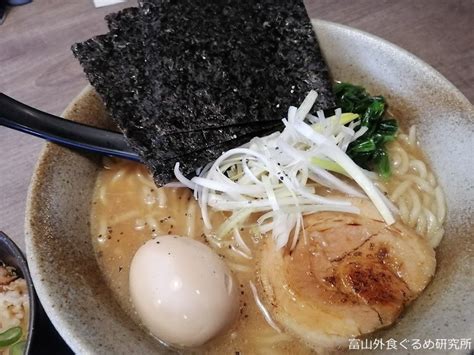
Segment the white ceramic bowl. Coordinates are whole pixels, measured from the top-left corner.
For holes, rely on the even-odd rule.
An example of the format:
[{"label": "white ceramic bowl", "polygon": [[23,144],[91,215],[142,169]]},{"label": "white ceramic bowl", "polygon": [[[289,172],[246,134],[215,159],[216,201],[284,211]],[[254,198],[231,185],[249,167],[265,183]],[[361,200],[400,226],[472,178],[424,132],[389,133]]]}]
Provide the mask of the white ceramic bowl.
[{"label": "white ceramic bowl", "polygon": [[[407,52],[381,39],[353,29],[332,23],[314,20],[320,44],[335,79],[363,85],[371,92],[384,95],[403,126],[415,123],[419,126],[420,140],[447,195],[448,213],[445,238],[437,250],[438,268],[435,279],[396,325],[375,335],[398,340],[409,339],[432,339],[469,338],[474,334],[472,293],[473,289],[473,237],[474,165],[473,154],[474,118],[473,107],[457,89],[431,67]],[[76,152],[47,143],[39,160],[30,189],[26,220],[27,250],[28,260],[38,295],[53,323],[74,351],[81,354],[92,353],[115,353],[142,354],[167,351],[153,339],[142,331],[119,307],[103,280],[94,256],[89,228],[89,216],[92,191],[99,165],[98,157]],[[101,103],[89,86],[65,110],[65,117],[100,126],[106,126],[108,121]]]}]

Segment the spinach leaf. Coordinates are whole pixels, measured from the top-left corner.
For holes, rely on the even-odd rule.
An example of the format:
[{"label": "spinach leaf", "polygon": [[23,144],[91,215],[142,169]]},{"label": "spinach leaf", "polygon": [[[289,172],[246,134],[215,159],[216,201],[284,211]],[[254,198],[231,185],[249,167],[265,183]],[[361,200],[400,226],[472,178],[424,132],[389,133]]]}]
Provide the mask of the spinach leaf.
[{"label": "spinach leaf", "polygon": [[387,105],[383,96],[371,96],[363,87],[347,83],[337,83],[334,89],[336,96],[337,107],[341,108],[343,112],[352,112],[360,115],[360,127],[367,127],[367,131],[360,137],[348,146],[347,153],[354,161],[358,165],[366,169],[376,171],[384,178],[388,178],[391,174],[389,157],[385,147],[386,143],[394,140],[398,130],[398,122],[394,119],[385,117]]}]

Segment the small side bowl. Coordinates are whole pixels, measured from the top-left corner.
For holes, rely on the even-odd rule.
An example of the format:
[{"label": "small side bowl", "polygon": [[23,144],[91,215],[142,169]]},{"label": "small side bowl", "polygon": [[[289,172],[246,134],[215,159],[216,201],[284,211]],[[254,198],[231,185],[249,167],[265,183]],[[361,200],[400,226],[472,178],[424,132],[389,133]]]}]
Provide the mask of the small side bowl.
[{"label": "small side bowl", "polygon": [[29,298],[29,313],[28,332],[26,342],[25,355],[30,353],[33,340],[33,336],[35,328],[35,322],[38,312],[38,303],[33,284],[25,257],[22,252],[14,242],[4,233],[0,231],[0,262],[8,266],[14,267],[18,275],[26,281]]},{"label": "small side bowl", "polygon": [[4,233],[0,231],[0,262],[8,266],[14,267],[18,275],[26,281],[29,298],[29,309],[28,332],[26,340],[26,345],[24,354],[36,354],[41,353],[47,349],[50,354],[55,354],[68,355],[73,353],[64,341],[51,323],[42,306],[37,297],[26,259],[23,253],[15,243]]}]

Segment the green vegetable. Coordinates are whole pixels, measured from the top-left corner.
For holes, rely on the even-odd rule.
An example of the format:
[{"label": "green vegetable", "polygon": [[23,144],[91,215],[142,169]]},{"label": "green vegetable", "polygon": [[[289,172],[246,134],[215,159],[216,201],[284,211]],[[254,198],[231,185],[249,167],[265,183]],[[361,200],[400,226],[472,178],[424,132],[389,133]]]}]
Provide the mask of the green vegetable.
[{"label": "green vegetable", "polygon": [[367,132],[350,144],[347,150],[347,154],[352,158],[354,162],[365,169],[377,171],[381,177],[387,178],[391,175],[389,158],[385,146],[389,142],[395,139],[398,129],[398,122],[394,119],[386,119],[385,114],[387,105],[383,96],[370,96],[363,87],[358,86],[347,83],[338,83],[335,87],[336,100],[337,106],[341,108],[343,112],[352,112],[360,115],[360,119],[361,127],[367,127]]},{"label": "green vegetable", "polygon": [[368,153],[373,152],[375,151],[377,147],[375,142],[372,138],[368,138],[368,139],[357,142],[356,141],[353,143],[357,143],[351,146],[351,152],[356,154],[359,153]]},{"label": "green vegetable", "polygon": [[9,354],[12,355],[24,355],[26,346],[26,341],[21,341],[17,343],[10,347],[10,351]]},{"label": "green vegetable", "polygon": [[378,132],[379,133],[383,135],[390,136],[395,136],[397,132],[398,128],[398,124],[396,120],[394,119],[385,119],[387,120],[383,120],[379,123]]},{"label": "green vegetable", "polygon": [[337,106],[341,108],[343,112],[350,112],[355,113],[363,115],[371,103],[370,97],[366,93],[364,88],[347,83],[337,83],[334,90],[337,98]]},{"label": "green vegetable", "polygon": [[383,178],[387,178],[391,175],[389,156],[388,158],[388,154],[385,150],[381,149],[379,149],[375,152],[374,157],[374,161],[377,166],[378,170],[378,172]]},{"label": "green vegetable", "polygon": [[21,338],[22,334],[22,328],[18,326],[17,327],[13,327],[1,333],[0,334],[0,348],[3,347],[9,346],[9,345],[13,344]]}]

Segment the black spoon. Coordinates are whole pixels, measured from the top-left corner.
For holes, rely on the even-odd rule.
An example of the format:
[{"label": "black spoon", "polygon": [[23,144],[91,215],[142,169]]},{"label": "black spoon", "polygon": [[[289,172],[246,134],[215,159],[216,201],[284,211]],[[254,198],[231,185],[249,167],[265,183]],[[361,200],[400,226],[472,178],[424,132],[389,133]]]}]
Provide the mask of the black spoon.
[{"label": "black spoon", "polygon": [[[15,100],[7,95],[0,93],[0,125],[26,133],[69,147],[126,159],[136,161],[141,161],[139,155],[130,148],[122,134],[113,131],[102,129],[68,120],[46,113]],[[326,109],[324,112],[326,116],[333,114],[334,109]],[[273,120],[277,123],[281,120]]]},{"label": "black spoon", "polygon": [[136,161],[140,161],[139,155],[130,148],[122,134],[71,121],[49,114],[28,106],[11,98],[0,92],[0,125],[33,135],[66,146]]}]

